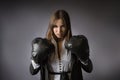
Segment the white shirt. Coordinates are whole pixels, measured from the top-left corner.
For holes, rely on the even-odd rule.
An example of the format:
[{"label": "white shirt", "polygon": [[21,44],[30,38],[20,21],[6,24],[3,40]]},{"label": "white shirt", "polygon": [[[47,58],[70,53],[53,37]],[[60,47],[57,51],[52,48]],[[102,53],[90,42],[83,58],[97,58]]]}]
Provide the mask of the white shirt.
[{"label": "white shirt", "polygon": [[[70,51],[68,52],[66,48],[65,50],[64,42],[65,44],[65,40],[63,41],[62,48],[60,55],[60,59],[59,61],[57,50],[57,44],[55,40],[53,38],[52,43],[54,43],[55,47],[55,53],[54,53],[49,57],[48,64],[48,69],[52,72],[59,72],[57,73],[65,71],[64,72],[72,71],[71,70],[71,66],[72,68],[71,64],[72,66],[71,59],[71,52]],[[57,75],[49,74],[49,79],[52,80],[60,80],[60,75]],[[70,75],[72,74],[68,73],[70,79]]]}]

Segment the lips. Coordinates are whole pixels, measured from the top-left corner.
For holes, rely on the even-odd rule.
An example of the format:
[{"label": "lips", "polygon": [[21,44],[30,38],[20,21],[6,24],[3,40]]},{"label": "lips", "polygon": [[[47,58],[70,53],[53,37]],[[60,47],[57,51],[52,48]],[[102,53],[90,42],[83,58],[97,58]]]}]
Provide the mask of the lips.
[{"label": "lips", "polygon": [[62,34],[58,34],[56,35],[60,35]]}]

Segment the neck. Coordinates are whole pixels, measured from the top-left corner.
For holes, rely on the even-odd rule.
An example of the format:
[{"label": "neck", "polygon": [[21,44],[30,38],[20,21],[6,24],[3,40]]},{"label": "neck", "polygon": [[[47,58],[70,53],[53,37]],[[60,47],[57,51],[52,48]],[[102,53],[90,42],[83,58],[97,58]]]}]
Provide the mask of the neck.
[{"label": "neck", "polygon": [[65,39],[63,38],[58,38],[55,36],[52,37],[54,38],[56,42],[61,42]]},{"label": "neck", "polygon": [[57,42],[62,42],[64,39],[65,38],[57,38]]}]

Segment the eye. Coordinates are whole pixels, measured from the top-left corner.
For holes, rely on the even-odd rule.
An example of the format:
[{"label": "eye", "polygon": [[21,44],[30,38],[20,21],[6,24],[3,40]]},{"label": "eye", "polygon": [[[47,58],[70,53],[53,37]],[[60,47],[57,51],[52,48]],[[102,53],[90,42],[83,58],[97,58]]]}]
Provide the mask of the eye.
[{"label": "eye", "polygon": [[53,25],[53,28],[57,28],[57,25]]},{"label": "eye", "polygon": [[62,30],[66,30],[66,26],[64,25],[62,25],[61,28]]},{"label": "eye", "polygon": [[65,25],[61,25],[62,28],[65,28]]}]

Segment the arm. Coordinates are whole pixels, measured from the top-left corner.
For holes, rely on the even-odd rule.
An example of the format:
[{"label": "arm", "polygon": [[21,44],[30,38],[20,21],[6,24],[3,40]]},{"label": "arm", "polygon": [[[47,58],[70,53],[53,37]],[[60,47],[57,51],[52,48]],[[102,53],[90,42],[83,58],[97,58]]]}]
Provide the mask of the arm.
[{"label": "arm", "polygon": [[[37,74],[39,72],[40,68],[40,64],[38,64],[38,55],[37,55],[39,51],[39,43],[38,45],[39,41],[36,39],[35,38],[32,42],[32,46],[31,59],[31,63],[29,69],[30,69],[30,73],[33,75]],[[36,62],[37,62],[37,63],[36,64]]]},{"label": "arm", "polygon": [[38,73],[40,69],[40,65],[39,65],[35,63],[33,63],[35,62],[31,60],[30,68],[28,69],[30,69],[30,73],[33,75],[37,74]]},{"label": "arm", "polygon": [[93,69],[92,61],[89,59],[88,59],[85,61],[80,60],[81,64],[81,66],[86,72],[91,73]]},{"label": "arm", "polygon": [[89,57],[90,56],[89,53],[89,47],[87,38],[83,35],[78,35],[76,36],[72,36],[71,38],[65,45],[66,48],[71,51],[72,55],[73,53],[81,63],[81,66],[85,71],[90,73],[91,72],[93,68],[92,63]]},{"label": "arm", "polygon": [[[50,43],[49,43],[47,39],[39,38],[35,38],[32,42],[32,50],[31,54],[32,52],[31,57],[30,72],[33,76],[34,75],[38,73],[40,69],[43,69],[44,64],[45,64],[50,53],[52,53],[53,48],[54,50],[54,45]],[[43,70],[40,71],[43,72]]]}]

